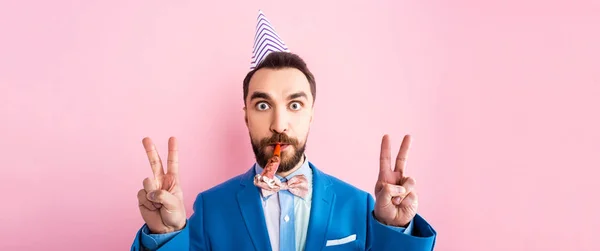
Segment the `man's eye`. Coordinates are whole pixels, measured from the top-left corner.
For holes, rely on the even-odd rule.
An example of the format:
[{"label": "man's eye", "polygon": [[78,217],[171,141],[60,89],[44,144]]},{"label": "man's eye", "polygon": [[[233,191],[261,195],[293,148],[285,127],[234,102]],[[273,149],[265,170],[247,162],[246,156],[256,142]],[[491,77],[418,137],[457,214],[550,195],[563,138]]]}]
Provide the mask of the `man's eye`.
[{"label": "man's eye", "polygon": [[265,110],[269,108],[270,107],[267,103],[263,102],[260,102],[256,104],[257,109],[260,110]]},{"label": "man's eye", "polygon": [[298,110],[302,108],[302,104],[299,102],[294,102],[290,104],[290,108],[293,110]]}]

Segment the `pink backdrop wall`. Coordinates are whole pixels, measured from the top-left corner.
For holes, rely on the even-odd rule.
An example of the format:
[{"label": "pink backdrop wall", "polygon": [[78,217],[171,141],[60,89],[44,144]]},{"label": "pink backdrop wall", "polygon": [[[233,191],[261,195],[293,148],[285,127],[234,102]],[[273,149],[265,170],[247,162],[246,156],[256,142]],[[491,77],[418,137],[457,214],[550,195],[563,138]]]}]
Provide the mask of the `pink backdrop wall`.
[{"label": "pink backdrop wall", "polygon": [[261,7],[291,49],[305,58],[317,77],[318,89],[316,116],[309,140],[308,155],[322,169],[370,192],[377,177],[380,135],[390,132],[394,149],[398,149],[402,135],[410,132],[414,138],[407,171],[417,179],[420,193],[420,211],[439,232],[437,250],[600,250],[600,243],[596,242],[600,227],[597,179],[599,174],[600,129],[600,32],[600,5],[595,1],[428,1],[293,1],[210,1],[1,1],[0,6],[0,150],[1,162],[0,250],[127,250],[142,222],[137,208],[136,193],[151,172],[140,140],[147,135],[155,139],[164,156],[169,135],[180,138],[181,173],[188,214],[197,193],[250,168],[253,158],[242,116],[241,80],[248,69],[257,10]]}]

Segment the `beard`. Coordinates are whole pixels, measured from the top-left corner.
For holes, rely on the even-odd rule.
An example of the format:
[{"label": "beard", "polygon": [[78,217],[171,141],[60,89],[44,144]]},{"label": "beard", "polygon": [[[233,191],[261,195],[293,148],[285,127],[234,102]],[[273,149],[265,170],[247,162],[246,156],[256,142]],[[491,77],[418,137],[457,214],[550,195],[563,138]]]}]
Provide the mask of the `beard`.
[{"label": "beard", "polygon": [[291,170],[302,160],[305,150],[306,142],[301,145],[297,139],[288,137],[286,134],[274,134],[273,136],[263,139],[258,142],[254,142],[251,135],[251,142],[253,151],[255,155],[256,160],[259,165],[264,168],[268,162],[269,158],[273,157],[273,152],[267,152],[266,148],[279,142],[288,145],[287,148],[292,147],[293,152],[291,155],[283,151],[281,153],[281,160],[277,172],[286,172]]}]

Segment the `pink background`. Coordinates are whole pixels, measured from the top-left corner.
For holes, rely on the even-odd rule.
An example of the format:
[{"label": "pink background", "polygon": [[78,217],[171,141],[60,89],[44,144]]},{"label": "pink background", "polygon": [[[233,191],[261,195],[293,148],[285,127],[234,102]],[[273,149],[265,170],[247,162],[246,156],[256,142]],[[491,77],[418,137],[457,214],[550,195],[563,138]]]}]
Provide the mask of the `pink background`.
[{"label": "pink background", "polygon": [[316,75],[318,91],[316,116],[309,140],[308,155],[320,168],[370,192],[377,177],[381,134],[390,133],[395,152],[405,132],[414,136],[407,172],[417,179],[420,196],[420,213],[438,230],[437,250],[599,250],[600,212],[596,183],[599,175],[600,129],[600,4],[596,1],[393,1],[235,1],[62,1],[1,1],[0,8],[0,150],[1,162],[0,250],[128,250],[136,232],[143,223],[137,207],[136,193],[151,171],[140,140],[146,136],[152,137],[165,157],[168,136],[175,135],[180,139],[181,176],[189,215],[195,194],[246,170],[254,161],[242,115],[242,80],[249,67],[257,10],[262,9],[291,49],[304,57]]}]

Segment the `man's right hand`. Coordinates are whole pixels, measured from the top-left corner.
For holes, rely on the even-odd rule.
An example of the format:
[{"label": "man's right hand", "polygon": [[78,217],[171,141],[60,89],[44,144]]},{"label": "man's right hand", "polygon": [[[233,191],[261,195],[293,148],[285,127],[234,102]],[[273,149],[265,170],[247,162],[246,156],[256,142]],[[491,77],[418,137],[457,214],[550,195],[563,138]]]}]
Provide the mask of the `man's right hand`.
[{"label": "man's right hand", "polygon": [[150,138],[144,138],[142,142],[148,157],[153,173],[153,177],[144,179],[143,182],[143,188],[137,194],[140,212],[152,234],[161,234],[181,230],[186,225],[186,215],[183,200],[183,194],[179,183],[178,172],[178,150],[176,138],[170,137],[168,144],[167,172],[164,173],[161,159],[155,146]]}]

